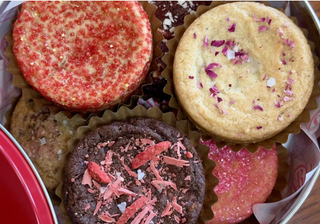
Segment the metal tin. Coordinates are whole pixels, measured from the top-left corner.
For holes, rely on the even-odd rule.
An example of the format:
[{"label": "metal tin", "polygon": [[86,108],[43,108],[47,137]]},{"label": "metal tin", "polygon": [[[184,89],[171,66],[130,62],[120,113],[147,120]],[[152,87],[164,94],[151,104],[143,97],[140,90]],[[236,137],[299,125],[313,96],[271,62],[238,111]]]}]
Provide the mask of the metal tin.
[{"label": "metal tin", "polygon": [[[319,39],[320,31],[320,22],[312,7],[308,1],[304,0],[304,1],[295,2],[291,2],[290,9],[292,16],[296,16],[299,22],[299,26],[308,29],[309,33],[308,39],[312,40],[315,44],[318,55],[320,55],[320,37]],[[292,205],[287,214],[280,223],[285,224],[289,221],[298,210],[304,202],[309,195],[317,180],[320,174],[320,164],[318,168],[312,177],[302,190]],[[44,193],[52,213],[55,224],[59,224],[56,216],[54,210],[51,200],[43,183],[36,169],[31,161],[19,144],[5,128],[0,124],[0,129],[3,130],[17,147],[26,160],[30,166],[39,182]],[[0,15],[3,13],[10,1],[0,1]],[[277,2],[269,1],[270,5],[274,7],[283,7],[288,2]]]},{"label": "metal tin", "polygon": [[[36,169],[36,168],[31,161],[26,153],[12,135],[0,124],[0,130],[2,130],[5,135],[9,138],[19,151],[24,158],[27,163],[33,172],[40,186],[45,197],[45,198],[50,210],[54,224],[58,224],[58,222],[57,217],[52,204],[51,200],[43,182],[39,174]],[[23,175],[22,177],[19,178],[23,178]],[[31,199],[35,200],[34,198]]]}]

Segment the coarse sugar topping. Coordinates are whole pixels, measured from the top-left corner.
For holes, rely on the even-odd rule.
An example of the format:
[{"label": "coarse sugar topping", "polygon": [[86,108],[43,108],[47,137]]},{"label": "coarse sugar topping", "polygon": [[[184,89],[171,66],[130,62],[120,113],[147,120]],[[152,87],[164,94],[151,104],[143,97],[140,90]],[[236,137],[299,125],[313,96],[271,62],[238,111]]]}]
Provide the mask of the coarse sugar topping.
[{"label": "coarse sugar topping", "polygon": [[91,111],[99,110],[112,106],[125,99],[141,84],[145,77],[150,63],[152,52],[152,36],[149,19],[139,2],[77,2],[71,2],[61,1],[59,2],[25,2],[22,7],[14,26],[13,35],[13,49],[20,69],[26,80],[30,84],[45,97],[64,107],[72,110]]},{"label": "coarse sugar topping", "polygon": [[277,177],[278,161],[276,146],[275,145],[269,150],[259,146],[258,150],[254,153],[250,153],[246,148],[242,148],[239,152],[235,152],[228,146],[218,148],[213,140],[205,141],[200,140],[201,143],[209,146],[210,150],[208,157],[216,163],[215,169],[213,170],[213,174],[218,178],[219,182],[218,186],[213,189],[219,198],[218,202],[213,205],[212,209],[215,215],[213,220],[208,222],[208,224],[219,223],[223,223],[224,219],[228,218],[228,223],[238,223],[250,216],[253,212],[253,205],[259,203],[263,203],[271,192],[275,183]]}]

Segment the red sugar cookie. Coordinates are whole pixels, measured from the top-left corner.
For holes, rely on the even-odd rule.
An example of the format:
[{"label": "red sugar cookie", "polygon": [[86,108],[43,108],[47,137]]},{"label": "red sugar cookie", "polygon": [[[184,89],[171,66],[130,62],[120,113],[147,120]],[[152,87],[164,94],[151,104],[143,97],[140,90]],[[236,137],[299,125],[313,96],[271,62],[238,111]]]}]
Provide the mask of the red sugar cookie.
[{"label": "red sugar cookie", "polygon": [[77,1],[73,2],[62,1],[58,2],[49,2],[25,2],[14,25],[13,36],[13,50],[20,69],[27,82],[46,98],[63,107],[70,110],[84,112],[97,111],[109,108],[125,100],[140,86],[146,75],[150,64],[152,53],[152,37],[149,19],[141,5],[137,1],[127,2],[81,2]]}]

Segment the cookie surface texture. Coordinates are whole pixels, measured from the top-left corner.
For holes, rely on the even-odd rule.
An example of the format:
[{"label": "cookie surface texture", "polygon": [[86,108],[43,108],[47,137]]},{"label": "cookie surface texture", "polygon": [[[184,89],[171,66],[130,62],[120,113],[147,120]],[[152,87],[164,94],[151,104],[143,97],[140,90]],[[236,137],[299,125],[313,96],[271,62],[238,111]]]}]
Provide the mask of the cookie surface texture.
[{"label": "cookie surface texture", "polygon": [[295,120],[305,107],[312,92],[314,80],[314,64],[310,48],[301,30],[283,13],[273,8],[257,3],[241,3],[223,4],[206,12],[193,22],[185,32],[179,43],[175,56],[173,77],[175,90],[180,104],[189,117],[200,127],[220,139],[237,143],[246,143],[262,141],[271,137],[280,132]]},{"label": "cookie surface texture", "polygon": [[148,16],[139,3],[134,1],[130,2],[96,2],[92,1],[86,2],[62,2],[25,2],[14,25],[13,36],[13,50],[20,69],[27,82],[45,97],[60,106],[72,111],[87,112],[92,112],[109,108],[127,99],[140,85],[144,81],[150,64],[152,52],[152,34]]},{"label": "cookie surface texture", "polygon": [[152,219],[152,223],[196,223],[202,207],[205,193],[205,180],[203,172],[203,168],[196,151],[189,140],[182,135],[179,131],[163,122],[157,120],[144,118],[134,118],[125,122],[116,122],[99,128],[88,134],[86,138],[79,143],[72,153],[65,170],[65,179],[64,183],[65,195],[65,202],[68,213],[74,223],[103,223],[107,220],[114,223],[149,223]]}]

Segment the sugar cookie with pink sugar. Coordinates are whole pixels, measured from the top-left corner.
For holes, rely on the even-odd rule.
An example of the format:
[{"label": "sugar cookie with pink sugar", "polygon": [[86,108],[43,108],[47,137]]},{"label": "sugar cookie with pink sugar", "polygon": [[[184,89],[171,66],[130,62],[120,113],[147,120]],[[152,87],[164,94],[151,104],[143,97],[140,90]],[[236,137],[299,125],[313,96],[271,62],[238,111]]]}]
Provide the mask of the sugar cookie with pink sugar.
[{"label": "sugar cookie with pink sugar", "polygon": [[228,146],[218,149],[213,140],[203,142],[201,139],[201,143],[210,147],[210,152],[208,156],[210,159],[216,162],[216,166],[212,173],[219,179],[219,184],[214,190],[218,197],[218,202],[213,205],[212,209],[214,213],[214,219],[206,223],[209,224],[237,223],[247,218],[253,214],[253,205],[259,203],[263,203],[270,194],[276,182],[278,171],[278,160],[276,146],[274,145],[272,149],[268,150],[261,147],[254,153],[250,153],[245,147],[236,153]]}]

